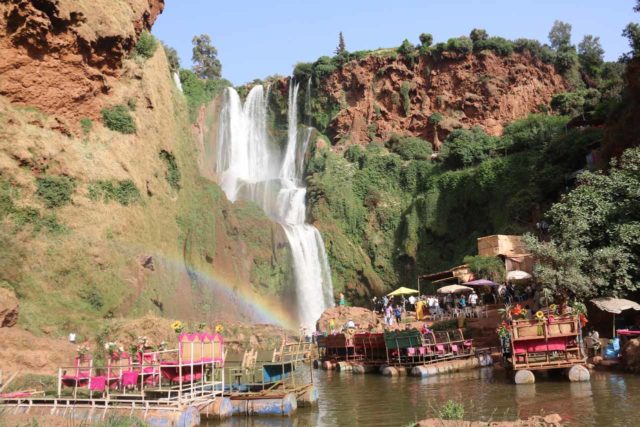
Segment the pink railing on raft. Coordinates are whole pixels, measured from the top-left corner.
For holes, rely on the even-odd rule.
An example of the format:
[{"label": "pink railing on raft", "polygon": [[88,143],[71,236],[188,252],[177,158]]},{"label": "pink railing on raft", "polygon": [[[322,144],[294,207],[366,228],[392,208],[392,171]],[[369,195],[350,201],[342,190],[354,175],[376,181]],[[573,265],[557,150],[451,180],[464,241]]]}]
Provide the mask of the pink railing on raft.
[{"label": "pink railing on raft", "polygon": [[[138,387],[143,399],[145,387],[166,393],[168,399],[175,398],[181,401],[184,393],[188,393],[190,397],[217,394],[222,394],[224,387],[224,375],[216,375],[218,370],[224,366],[224,339],[219,333],[183,333],[178,336],[178,349],[138,353],[138,363],[132,363],[129,357],[127,366],[118,366],[115,370],[111,363],[106,367],[98,367],[91,365],[85,369],[81,369],[78,357],[73,368],[76,375],[62,375],[64,367],[59,369],[59,377],[58,396],[60,396],[62,386],[74,386],[74,399],[78,388],[86,388],[91,391],[103,392],[108,396],[112,390],[120,390],[125,393],[128,387]],[[106,376],[93,376],[97,370],[107,371]]]}]

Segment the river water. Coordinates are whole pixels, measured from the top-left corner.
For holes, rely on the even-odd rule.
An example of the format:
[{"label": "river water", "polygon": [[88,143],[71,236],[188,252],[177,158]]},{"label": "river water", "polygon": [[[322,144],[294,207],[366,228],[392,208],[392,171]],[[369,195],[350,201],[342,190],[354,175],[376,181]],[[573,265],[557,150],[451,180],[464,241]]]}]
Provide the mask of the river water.
[{"label": "river water", "polygon": [[450,399],[463,403],[465,407],[465,420],[512,420],[537,415],[559,413],[568,426],[636,426],[640,424],[640,376],[619,373],[597,372],[592,373],[591,381],[586,383],[571,383],[563,376],[538,378],[535,385],[514,385],[501,369],[484,368],[479,370],[470,371],[424,379],[409,377],[390,378],[375,374],[357,375],[348,372],[314,371],[314,383],[318,389],[320,398],[318,407],[314,409],[302,408],[293,418],[256,418],[236,417],[222,423],[211,424],[219,427],[328,426],[405,426],[415,421],[434,416],[441,405]]}]

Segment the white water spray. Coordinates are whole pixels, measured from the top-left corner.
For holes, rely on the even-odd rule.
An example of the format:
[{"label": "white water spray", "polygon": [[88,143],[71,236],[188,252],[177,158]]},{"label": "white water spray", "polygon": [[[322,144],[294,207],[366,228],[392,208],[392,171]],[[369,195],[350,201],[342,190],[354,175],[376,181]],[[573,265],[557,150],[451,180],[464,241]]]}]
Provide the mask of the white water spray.
[{"label": "white water spray", "polygon": [[181,93],[183,92],[183,90],[181,82],[179,76],[177,72],[174,72],[173,75],[173,79],[176,86]]},{"label": "white water spray", "polygon": [[305,223],[306,215],[306,189],[304,185],[304,159],[313,130],[308,126],[301,138],[298,133],[298,86],[292,79],[290,83],[288,105],[288,140],[283,157],[269,139],[266,125],[267,109],[267,99],[262,86],[255,86],[249,93],[243,106],[236,91],[231,88],[226,89],[224,103],[220,116],[220,125],[218,139],[218,152],[216,168],[221,186],[231,201],[242,199],[254,201],[271,217],[282,226],[288,239],[292,254],[297,298],[297,313],[300,323],[310,330],[315,330],[315,323],[326,308],[333,305],[333,290],[330,272],[323,240],[318,230],[313,226]]}]

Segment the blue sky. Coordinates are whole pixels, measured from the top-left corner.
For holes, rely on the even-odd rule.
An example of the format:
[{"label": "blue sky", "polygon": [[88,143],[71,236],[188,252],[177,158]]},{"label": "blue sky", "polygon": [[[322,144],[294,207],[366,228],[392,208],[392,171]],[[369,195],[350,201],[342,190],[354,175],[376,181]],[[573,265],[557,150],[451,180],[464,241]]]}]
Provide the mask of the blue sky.
[{"label": "blue sky", "polygon": [[523,37],[547,41],[547,35],[555,19],[571,23],[573,27],[573,42],[577,44],[585,33],[600,36],[608,60],[614,60],[629,49],[627,41],[621,37],[622,30],[627,23],[640,20],[640,14],[633,14],[634,0],[347,0],[265,0],[259,1],[223,0],[167,0],[165,10],[155,24],[153,32],[157,37],[178,50],[183,67],[191,67],[191,39],[195,34],[209,33],[218,51],[223,67],[223,75],[237,85],[273,74],[289,75],[297,62],[310,62],[323,55],[331,55],[337,44],[338,32],[343,31],[348,51],[399,46],[404,37],[417,44],[419,33],[432,32],[436,43],[460,35],[466,35],[475,27],[486,29],[490,35],[497,35],[512,39]]}]

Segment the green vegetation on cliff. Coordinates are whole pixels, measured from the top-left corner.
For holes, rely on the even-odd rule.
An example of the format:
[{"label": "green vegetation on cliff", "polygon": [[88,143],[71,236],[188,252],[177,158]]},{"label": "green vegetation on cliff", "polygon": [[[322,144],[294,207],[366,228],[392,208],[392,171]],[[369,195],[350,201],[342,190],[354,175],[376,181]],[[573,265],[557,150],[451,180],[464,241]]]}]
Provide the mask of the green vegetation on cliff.
[{"label": "green vegetation on cliff", "polygon": [[[400,284],[415,283],[416,275],[439,270],[463,261],[464,256],[475,253],[476,238],[494,233],[520,233],[531,228],[532,213],[543,211],[564,189],[571,173],[582,167],[590,145],[602,139],[602,130],[566,130],[567,118],[543,115],[533,115],[508,125],[502,137],[492,137],[477,129],[452,132],[444,143],[440,156],[432,162],[426,152],[410,156],[397,154],[397,137],[385,145],[371,143],[365,147],[351,145],[343,155],[319,149],[309,166],[309,198],[312,216],[317,222],[325,238],[334,274],[334,284],[338,290],[346,288],[353,292],[352,298],[364,297],[369,290],[375,291]],[[411,144],[421,148],[431,145],[413,138]],[[369,286],[361,287],[357,274],[365,275]]]}]

